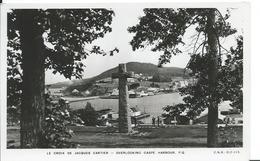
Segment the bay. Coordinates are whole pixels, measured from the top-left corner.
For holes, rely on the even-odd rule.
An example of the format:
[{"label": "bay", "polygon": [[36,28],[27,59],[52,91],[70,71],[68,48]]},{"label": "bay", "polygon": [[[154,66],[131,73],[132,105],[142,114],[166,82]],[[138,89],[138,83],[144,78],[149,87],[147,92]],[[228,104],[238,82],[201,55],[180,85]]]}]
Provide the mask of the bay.
[{"label": "bay", "polygon": [[[147,113],[151,115],[151,117],[155,117],[160,116],[163,112],[163,107],[170,105],[177,104],[182,102],[182,96],[178,93],[169,93],[167,94],[163,94],[138,98],[131,98],[129,99],[129,103],[130,107],[134,107],[138,110],[144,113]],[[110,109],[111,109],[115,112],[118,112],[118,99],[102,99],[98,98],[98,99],[87,100],[75,102],[70,102],[70,107],[73,109],[77,109],[84,108],[87,102],[91,103],[91,104],[95,110]]]}]

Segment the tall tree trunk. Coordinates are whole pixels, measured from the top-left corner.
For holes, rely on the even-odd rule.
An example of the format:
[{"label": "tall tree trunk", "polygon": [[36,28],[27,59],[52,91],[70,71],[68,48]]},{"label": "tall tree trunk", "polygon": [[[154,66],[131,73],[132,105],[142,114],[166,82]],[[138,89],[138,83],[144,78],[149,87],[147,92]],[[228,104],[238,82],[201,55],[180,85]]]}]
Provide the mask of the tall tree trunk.
[{"label": "tall tree trunk", "polygon": [[214,30],[215,18],[215,9],[209,9],[209,12],[207,16],[207,27],[208,43],[210,60],[208,73],[209,85],[210,94],[209,103],[210,104],[208,110],[208,119],[207,140],[207,146],[210,147],[216,147],[218,143],[218,129],[217,125],[218,117],[218,104],[216,101],[215,96],[216,92],[215,92],[217,80],[218,64],[218,59],[217,55],[218,51],[217,46],[218,41],[217,40],[217,36]]},{"label": "tall tree trunk", "polygon": [[44,55],[43,53],[44,49],[44,44],[41,31],[38,25],[34,20],[35,16],[36,10],[21,10],[20,20],[21,24],[20,29],[21,44],[22,54],[22,65],[23,75],[22,79],[23,87],[22,91],[21,110],[21,128],[20,132],[21,136],[20,140],[21,144],[21,148],[39,148],[40,136],[43,125],[44,117],[45,98],[44,97],[45,86]]}]

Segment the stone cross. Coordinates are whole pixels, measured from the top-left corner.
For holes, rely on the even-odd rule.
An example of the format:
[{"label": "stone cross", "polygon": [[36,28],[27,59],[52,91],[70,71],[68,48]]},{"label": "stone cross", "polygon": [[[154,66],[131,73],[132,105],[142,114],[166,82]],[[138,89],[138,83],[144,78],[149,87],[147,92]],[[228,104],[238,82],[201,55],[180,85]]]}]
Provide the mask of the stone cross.
[{"label": "stone cross", "polygon": [[126,64],[119,64],[118,69],[118,73],[113,73],[112,75],[112,79],[118,78],[119,80],[119,119],[119,132],[122,133],[129,133],[131,130],[131,124],[130,109],[128,105],[128,101],[129,97],[128,95],[127,78],[132,78],[132,74],[127,72],[126,69]]}]

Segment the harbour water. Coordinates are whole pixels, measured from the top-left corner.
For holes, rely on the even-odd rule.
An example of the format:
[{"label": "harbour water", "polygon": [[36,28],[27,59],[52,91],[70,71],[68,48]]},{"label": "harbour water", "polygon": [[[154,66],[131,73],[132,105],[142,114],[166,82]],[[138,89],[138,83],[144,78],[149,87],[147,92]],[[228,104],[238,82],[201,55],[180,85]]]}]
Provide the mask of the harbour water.
[{"label": "harbour water", "polygon": [[[182,102],[182,97],[177,93],[170,93],[168,94],[163,94],[151,96],[136,98],[131,98],[129,99],[129,103],[130,107],[134,107],[141,112],[150,114],[150,117],[148,118],[143,119],[142,121],[146,123],[150,123],[151,122],[151,118],[154,117],[160,116],[163,112],[162,108],[168,105],[170,105],[177,104]],[[87,100],[75,102],[70,102],[70,107],[73,109],[77,109],[84,108],[87,102],[90,102],[91,104],[94,108],[96,110],[108,109],[109,108],[116,112],[118,112],[118,99],[95,99],[91,100]]]}]

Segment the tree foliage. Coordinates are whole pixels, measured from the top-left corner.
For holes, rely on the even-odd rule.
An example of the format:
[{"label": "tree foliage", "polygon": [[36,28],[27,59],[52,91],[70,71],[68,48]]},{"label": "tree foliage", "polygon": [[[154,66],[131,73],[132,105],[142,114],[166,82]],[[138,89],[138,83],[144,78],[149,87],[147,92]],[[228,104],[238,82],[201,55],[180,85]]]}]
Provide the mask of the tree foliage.
[{"label": "tree foliage", "polygon": [[[98,54],[105,55],[108,53],[112,55],[119,50],[116,48],[110,51],[104,51],[99,46],[91,45],[96,39],[104,37],[106,33],[112,32],[111,24],[114,13],[111,9],[48,9],[44,10],[40,9],[30,9],[30,14],[34,15],[34,22],[38,27],[37,31],[33,32],[38,32],[43,36],[45,49],[44,48],[45,66],[46,70],[51,69],[54,74],[59,73],[70,79],[73,77],[77,78],[81,78],[84,66],[82,60],[86,59],[91,54]],[[8,13],[8,68],[8,105],[16,105],[20,98],[22,75],[21,64],[22,59],[21,52],[20,31],[22,23],[23,23],[21,17],[25,10],[20,9],[16,9]]]},{"label": "tree foliage", "polygon": [[[205,68],[202,64],[207,65],[207,57],[202,57],[199,55],[194,55],[191,62],[187,68],[191,69],[193,78],[197,80],[195,84],[179,89],[181,95],[184,96],[183,101],[184,102],[176,105],[169,105],[163,108],[167,113],[167,117],[173,117],[178,116],[185,111],[186,115],[191,119],[195,119],[201,112],[209,106],[208,102],[209,92],[208,79],[205,74]],[[237,48],[230,47],[230,52],[226,54],[227,58],[223,62],[219,70],[218,74],[217,83],[217,87],[215,93],[217,101],[219,102],[228,100],[232,102],[231,104],[234,108],[239,109],[243,112],[243,93],[242,89],[243,85],[243,39],[240,35],[237,40]]]},{"label": "tree foliage", "polygon": [[[217,136],[218,130],[217,126],[218,114],[218,105],[223,99],[222,95],[226,95],[226,98],[233,100],[233,105],[237,105],[241,103],[237,98],[241,99],[242,95],[242,92],[234,93],[242,89],[236,88],[241,86],[238,81],[234,81],[233,86],[227,86],[226,82],[223,82],[224,79],[231,79],[235,77],[230,72],[229,67],[223,67],[222,68],[223,54],[223,49],[226,50],[220,43],[220,38],[226,37],[236,32],[226,20],[230,17],[229,11],[223,16],[220,11],[214,8],[180,8],[176,9],[166,8],[153,8],[151,9],[144,9],[144,16],[140,17],[137,25],[133,26],[128,29],[129,33],[134,33],[133,39],[130,43],[134,51],[135,50],[149,46],[151,46],[151,51],[163,53],[159,59],[158,66],[170,62],[172,56],[182,53],[181,45],[185,45],[184,38],[184,34],[191,30],[196,33],[193,40],[191,42],[193,51],[190,53],[191,59],[187,66],[192,71],[192,75],[196,80],[196,85],[186,87],[180,90],[181,95],[186,95],[183,99],[184,103],[173,106],[168,106],[164,108],[169,115],[172,116],[180,115],[184,110],[189,118],[193,118],[206,108],[210,109],[209,110],[208,114],[207,143],[208,147],[216,147],[218,141]],[[226,68],[226,73],[222,75],[222,77],[227,74],[232,75],[230,78],[221,78],[220,72],[222,72],[223,68]],[[226,93],[222,94],[224,90]]]},{"label": "tree foliage", "polygon": [[[183,40],[184,35],[188,28],[193,29],[197,33],[192,41],[193,45],[193,49],[191,53],[191,58],[186,68],[192,71],[190,74],[197,82],[195,86],[188,86],[182,89],[179,89],[181,94],[188,96],[183,99],[184,103],[173,106],[164,107],[167,112],[173,107],[177,109],[172,109],[175,116],[186,109],[193,109],[186,114],[191,118],[193,118],[210,105],[208,99],[210,95],[208,75],[209,71],[210,55],[208,52],[208,38],[206,24],[207,26],[207,16],[210,9],[202,9],[197,8],[189,9],[184,8],[174,9],[169,8],[159,9],[154,8],[152,9],[144,9],[145,16],[141,17],[138,24],[129,28],[128,31],[135,34],[130,44],[132,45],[133,51],[147,46],[151,46],[153,52],[163,52],[159,60],[159,66],[170,61],[172,56],[183,52],[178,48],[186,43]],[[226,51],[220,43],[219,38],[228,36],[235,33],[236,29],[231,28],[231,24],[225,21],[230,17],[229,9],[224,16],[217,10],[215,10],[216,14],[216,21],[214,25],[214,31],[218,38],[219,53],[218,58],[218,69],[219,67],[217,91],[215,97],[218,103],[223,100],[231,100],[234,106],[236,106],[241,109],[242,91],[241,92],[242,84],[242,60],[243,48],[242,37],[238,37],[238,45],[236,49],[231,48],[230,52],[224,53],[223,50]],[[223,60],[224,55],[228,58],[224,61]]]},{"label": "tree foliage", "polygon": [[74,134],[72,130],[68,127],[69,125],[82,124],[82,120],[70,110],[69,106],[64,100],[60,99],[57,103],[53,103],[51,98],[47,95],[46,97],[47,101],[46,100],[45,121],[46,123],[44,129],[41,134],[41,147],[44,148],[69,148],[76,147],[76,145],[70,141],[70,140],[73,135]]},{"label": "tree foliage", "polygon": [[[206,8],[180,8],[176,9],[168,8],[148,8],[143,10],[145,15],[139,19],[139,23],[135,26],[129,27],[128,31],[135,34],[130,44],[132,45],[132,49],[135,50],[146,47],[147,46],[151,46],[153,52],[163,52],[159,59],[159,65],[161,65],[169,62],[173,55],[178,54],[183,52],[180,49],[180,45],[184,45],[186,42],[183,41],[183,37],[185,33],[190,28],[192,28],[198,33],[195,39],[194,50],[191,54],[204,53],[207,43],[207,39],[206,24],[207,16],[210,10]],[[220,37],[225,37],[232,34],[236,32],[226,20],[230,17],[229,10],[223,17],[218,10],[215,11],[218,13],[217,20],[214,27],[215,34]],[[202,43],[198,44],[200,39],[202,39]],[[197,51],[202,48],[200,52]],[[221,45],[219,43],[219,48]]]},{"label": "tree foliage", "polygon": [[7,58],[7,64],[8,62],[7,69],[7,84],[8,82],[7,90],[7,105],[10,106],[19,106],[20,104],[22,85],[22,78],[21,80],[22,75],[20,67],[21,63],[21,58],[20,53],[12,54],[8,49]]},{"label": "tree foliage", "polygon": [[171,76],[167,75],[162,75],[158,73],[155,73],[150,81],[157,82],[171,82],[172,81]]},{"label": "tree foliage", "polygon": [[80,109],[74,112],[82,119],[83,122],[84,120],[84,125],[89,126],[96,126],[97,124],[97,123],[98,114],[92,106],[91,103],[87,102],[87,103],[84,109]]},{"label": "tree foliage", "polygon": [[20,116],[21,112],[19,107],[13,106],[9,107],[7,109],[7,124],[12,126],[14,125],[18,125],[20,122]]},{"label": "tree foliage", "polygon": [[[53,110],[46,109],[45,104],[44,92],[45,84],[44,80],[45,76],[44,69],[51,69],[55,75],[58,72],[66,78],[81,78],[84,66],[82,62],[89,55],[94,53],[104,55],[108,54],[98,46],[92,45],[96,39],[104,37],[105,34],[113,31],[110,27],[114,13],[111,9],[19,9],[13,9],[8,15],[8,94],[8,106],[19,106],[21,97],[21,127],[20,134],[21,148],[31,148],[48,147],[53,144],[56,147],[66,147],[67,142],[66,139],[70,135],[66,130],[67,117],[57,105]],[[114,52],[118,52],[117,48],[107,52],[112,56]],[[45,116],[50,119],[44,120]]]},{"label": "tree foliage", "polygon": [[219,79],[220,83],[218,89],[220,90],[220,94],[223,98],[221,99],[225,100],[229,100],[232,102],[231,105],[232,106],[243,111],[243,38],[244,37],[240,36],[237,39],[237,46],[236,48],[232,47],[230,48],[230,52],[226,55],[227,57],[225,61],[223,66],[221,67],[221,71],[219,75]]}]

